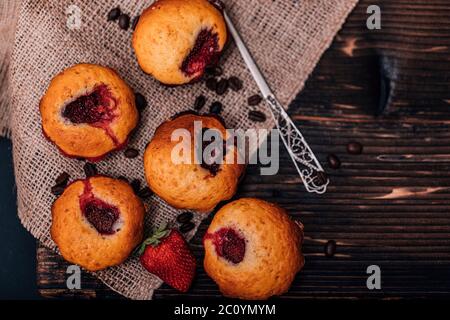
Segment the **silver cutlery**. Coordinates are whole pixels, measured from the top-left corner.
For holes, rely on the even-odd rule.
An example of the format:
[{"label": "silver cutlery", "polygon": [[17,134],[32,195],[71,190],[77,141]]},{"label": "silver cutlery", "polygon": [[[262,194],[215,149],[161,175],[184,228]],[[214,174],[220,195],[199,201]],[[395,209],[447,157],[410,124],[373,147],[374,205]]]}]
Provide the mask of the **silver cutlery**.
[{"label": "silver cutlery", "polygon": [[258,86],[263,97],[270,107],[271,112],[282,140],[303,182],[307,191],[322,194],[326,191],[329,181],[321,165],[314,154],[298,128],[295,125],[289,116],[276,98],[252,57],[242,39],[225,10],[223,10],[224,16],[228,28],[242,57]]}]

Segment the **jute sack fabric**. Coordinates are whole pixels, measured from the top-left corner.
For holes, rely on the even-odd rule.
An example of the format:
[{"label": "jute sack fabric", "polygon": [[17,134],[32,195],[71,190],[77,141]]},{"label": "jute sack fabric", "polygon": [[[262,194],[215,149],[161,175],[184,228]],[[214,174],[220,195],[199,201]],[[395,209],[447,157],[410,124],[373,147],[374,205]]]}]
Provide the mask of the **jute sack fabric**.
[{"label": "jute sack fabric", "polygon": [[[143,181],[142,153],[157,126],[176,113],[191,108],[196,96],[204,94],[210,103],[219,98],[206,89],[204,83],[172,88],[162,86],[140,70],[130,44],[132,31],[121,31],[116,23],[106,21],[108,10],[118,5],[119,1],[84,1],[78,0],[62,1],[24,0],[19,10],[10,70],[9,89],[10,103],[2,105],[13,116],[6,126],[12,133],[14,162],[18,195],[18,214],[24,226],[46,246],[57,250],[50,236],[51,214],[50,209],[55,198],[49,191],[56,177],[63,171],[67,171],[73,179],[83,177],[83,162],[63,157],[43,136],[38,108],[39,101],[53,76],[68,66],[82,62],[97,63],[114,68],[131,86],[134,90],[145,95],[149,103],[148,108],[143,112],[139,128],[130,141],[130,145],[141,151],[140,156],[134,159],[126,159],[122,152],[115,153],[97,165],[101,173],[117,177],[121,175]],[[358,0],[318,0],[296,1],[230,0],[225,2],[232,18],[280,101],[287,106],[301,88],[329,44]],[[226,76],[237,75],[244,81],[244,89],[238,92],[230,91],[219,100],[225,105],[222,115],[229,127],[246,129],[251,127],[270,128],[274,125],[270,120],[258,125],[248,120],[246,99],[258,91],[235,46],[231,43],[221,62]],[[161,281],[143,269],[136,257],[132,257],[121,265],[94,274],[109,287],[127,297],[134,299],[151,299],[154,290],[161,285]],[[178,212],[154,196],[146,204],[148,208],[146,219],[146,232],[163,221],[174,219]],[[152,1],[120,1],[121,10],[134,18]],[[195,220],[197,226],[204,216],[196,215]],[[0,113],[3,126],[8,118]],[[259,106],[263,111],[268,114],[266,106]],[[187,237],[194,236],[195,229]]]}]

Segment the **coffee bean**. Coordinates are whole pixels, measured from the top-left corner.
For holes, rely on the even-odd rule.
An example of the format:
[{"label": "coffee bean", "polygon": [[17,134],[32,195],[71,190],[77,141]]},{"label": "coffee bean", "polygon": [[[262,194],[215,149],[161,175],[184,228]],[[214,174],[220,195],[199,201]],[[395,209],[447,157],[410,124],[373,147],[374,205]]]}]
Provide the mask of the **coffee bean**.
[{"label": "coffee bean", "polygon": [[203,95],[199,95],[195,100],[194,105],[194,109],[197,110],[197,111],[202,109],[206,103],[206,97]]},{"label": "coffee bean", "polygon": [[235,76],[233,76],[228,79],[229,84],[230,88],[234,91],[238,91],[242,89],[243,88],[243,84],[242,80]]},{"label": "coffee bean", "polygon": [[149,187],[144,187],[144,188],[140,190],[137,194],[140,198],[145,199],[149,198],[153,193]]},{"label": "coffee bean", "polygon": [[130,184],[133,190],[137,195],[140,190],[140,187],[141,183],[139,179],[134,179]]},{"label": "coffee bean", "polygon": [[324,250],[325,256],[328,257],[333,257],[336,252],[336,246],[337,246],[335,241],[333,240],[329,240],[326,244]]},{"label": "coffee bean", "polygon": [[107,16],[107,20],[109,21],[113,21],[118,19],[121,13],[121,11],[119,7],[115,8],[112,8],[114,9],[110,10]]},{"label": "coffee bean", "polygon": [[68,173],[67,172],[63,172],[57,177],[55,181],[56,185],[65,186],[66,186],[68,182],[70,177]]},{"label": "coffee bean", "polygon": [[190,231],[195,228],[195,224],[191,222],[186,222],[188,223],[184,223],[180,226],[179,230],[183,233],[186,233]]},{"label": "coffee bean", "polygon": [[124,153],[125,157],[128,158],[135,158],[139,155],[139,151],[133,148],[127,148]]},{"label": "coffee bean", "polygon": [[218,95],[222,95],[224,94],[228,91],[229,85],[228,80],[224,78],[219,81],[217,85],[216,92]]},{"label": "coffee bean", "polygon": [[221,76],[223,73],[223,71],[221,67],[219,66],[209,66],[205,68],[205,72],[208,76],[217,77]]},{"label": "coffee bean", "polygon": [[257,95],[254,95],[248,98],[248,105],[253,106],[255,106],[262,102],[262,97],[260,95],[256,94]]},{"label": "coffee bean", "polygon": [[135,29],[139,21],[140,16],[137,16],[133,18],[132,21],[131,25],[132,29],[132,30],[136,30]]},{"label": "coffee bean", "polygon": [[188,211],[186,211],[177,216],[176,220],[180,223],[186,223],[190,221],[193,217],[193,213]]},{"label": "coffee bean", "polygon": [[316,176],[315,178],[318,186],[326,184],[328,180],[327,174],[323,171],[318,171],[316,172]]},{"label": "coffee bean", "polygon": [[124,181],[128,183],[128,179],[124,176],[119,176],[118,179]]},{"label": "coffee bean", "polygon": [[97,175],[98,173],[96,165],[89,162],[86,162],[83,168],[84,168],[84,171],[87,178]]},{"label": "coffee bean", "polygon": [[129,15],[125,14],[121,14],[118,19],[119,27],[124,30],[127,30],[129,27],[130,23],[130,19]]},{"label": "coffee bean", "polygon": [[56,185],[51,188],[51,193],[56,196],[57,196],[61,195],[64,191],[65,190],[65,186],[61,185]]},{"label": "coffee bean", "polygon": [[147,106],[148,105],[145,96],[139,93],[135,93],[135,103],[138,110],[140,111],[144,110]]},{"label": "coffee bean", "polygon": [[223,105],[219,102],[217,101],[212,103],[209,109],[209,112],[213,114],[220,114],[221,110],[222,112]]},{"label": "coffee bean", "polygon": [[361,154],[363,150],[363,146],[359,142],[353,141],[352,141],[348,143],[347,148],[347,152],[350,154],[356,155]]},{"label": "coffee bean", "polygon": [[216,91],[217,85],[217,80],[214,78],[208,78],[206,81],[206,86],[209,90],[214,91]]},{"label": "coffee bean", "polygon": [[327,157],[327,161],[330,168],[335,169],[336,169],[340,168],[341,164],[341,162],[339,158],[334,154],[329,154]]},{"label": "coffee bean", "polygon": [[250,111],[248,114],[249,119],[255,122],[265,122],[266,120],[266,115],[263,113],[259,111],[253,110],[254,111]]}]

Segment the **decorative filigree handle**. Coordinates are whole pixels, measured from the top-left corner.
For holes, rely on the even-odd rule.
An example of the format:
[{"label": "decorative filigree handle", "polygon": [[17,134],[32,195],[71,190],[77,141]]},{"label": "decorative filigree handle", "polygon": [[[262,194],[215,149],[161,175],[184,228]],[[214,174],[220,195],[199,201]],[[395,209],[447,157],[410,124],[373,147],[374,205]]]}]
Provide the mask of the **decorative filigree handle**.
[{"label": "decorative filigree handle", "polygon": [[308,192],[314,192],[322,195],[326,190],[329,181],[322,167],[299,130],[285,111],[281,105],[273,95],[269,95],[265,98],[269,105],[277,127],[283,142],[287,149]]}]

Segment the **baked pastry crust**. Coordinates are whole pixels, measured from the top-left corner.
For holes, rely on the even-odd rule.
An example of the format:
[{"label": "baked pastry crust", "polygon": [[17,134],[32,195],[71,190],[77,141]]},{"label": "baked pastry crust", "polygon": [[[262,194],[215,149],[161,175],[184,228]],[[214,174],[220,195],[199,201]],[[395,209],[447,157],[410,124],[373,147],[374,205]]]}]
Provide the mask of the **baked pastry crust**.
[{"label": "baked pastry crust", "polygon": [[223,49],[227,40],[227,29],[222,13],[207,0],[159,0],[154,3],[142,13],[133,35],[132,44],[139,64],[143,71],[151,75],[161,82],[168,85],[178,85],[188,83],[202,76],[202,71],[188,74],[182,71],[183,63],[195,46],[198,37],[202,31],[208,31],[217,36],[216,58]]},{"label": "baked pastry crust", "polygon": [[[139,116],[135,104],[134,93],[115,71],[109,68],[92,64],[77,64],[63,71],[53,78],[45,94],[40,101],[40,110],[44,135],[51,141],[67,156],[82,158],[94,161],[98,161],[108,153],[116,149],[122,148],[126,143],[129,135],[138,123]],[[74,123],[62,115],[67,105],[81,97],[88,95],[100,87],[104,89],[110,97],[111,115],[112,119],[103,125],[98,123]]]},{"label": "baked pastry crust", "polygon": [[159,197],[175,208],[195,210],[201,212],[209,212],[220,202],[231,198],[235,194],[239,180],[246,166],[237,163],[237,150],[233,147],[226,152],[224,163],[220,165],[218,172],[214,176],[209,170],[193,162],[195,147],[191,147],[191,163],[173,163],[172,158],[172,151],[180,141],[171,141],[172,132],[177,129],[187,129],[192,139],[190,145],[194,145],[194,121],[201,121],[203,128],[215,129],[219,131],[222,137],[226,137],[226,130],[221,120],[214,116],[200,115],[190,113],[180,115],[160,125],[157,129],[144,154],[144,166],[146,179],[149,186]]},{"label": "baked pastry crust", "polygon": [[[90,271],[95,271],[120,264],[125,261],[132,251],[142,240],[145,207],[141,201],[134,193],[131,187],[124,181],[101,176],[97,176],[82,180],[78,180],[69,185],[64,192],[54,203],[52,207],[52,214],[51,237],[58,247],[62,255],[67,261],[77,264]],[[117,208],[119,213],[116,231],[112,234],[102,234],[90,223],[82,212],[80,198],[87,192],[91,192],[94,197]]]},{"label": "baked pastry crust", "polygon": [[[297,272],[303,267],[304,263],[301,247],[303,236],[303,226],[291,220],[285,210],[274,204],[262,200],[251,198],[243,198],[227,204],[218,211],[208,229],[204,241],[205,254],[204,267],[207,273],[218,285],[221,291],[225,296],[243,299],[257,300],[264,299],[287,292]],[[238,232],[245,240],[245,253],[242,261],[235,264],[218,255],[215,245],[210,236],[222,228],[230,228]]]}]

